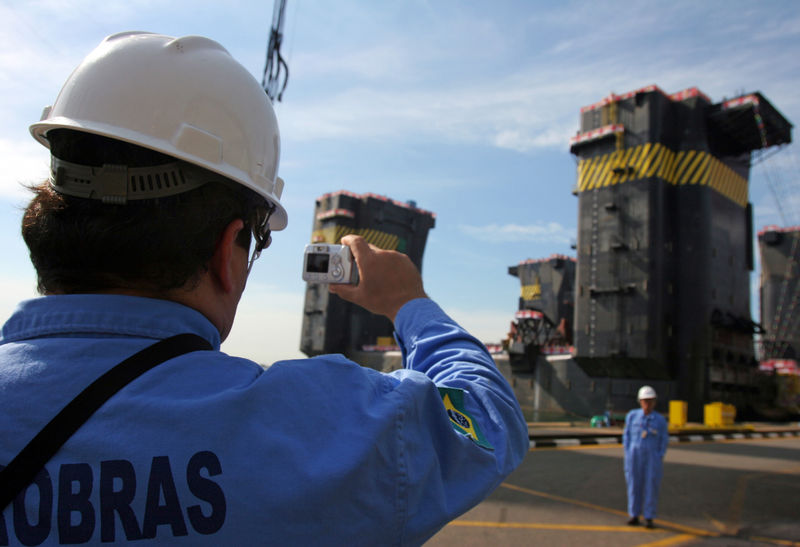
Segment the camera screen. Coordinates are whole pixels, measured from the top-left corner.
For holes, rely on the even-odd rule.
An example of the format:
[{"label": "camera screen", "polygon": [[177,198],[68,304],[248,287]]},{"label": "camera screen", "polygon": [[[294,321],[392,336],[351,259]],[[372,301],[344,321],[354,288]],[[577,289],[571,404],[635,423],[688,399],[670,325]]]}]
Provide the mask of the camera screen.
[{"label": "camera screen", "polygon": [[306,271],[310,273],[328,273],[329,259],[330,255],[326,253],[308,253],[307,256]]}]

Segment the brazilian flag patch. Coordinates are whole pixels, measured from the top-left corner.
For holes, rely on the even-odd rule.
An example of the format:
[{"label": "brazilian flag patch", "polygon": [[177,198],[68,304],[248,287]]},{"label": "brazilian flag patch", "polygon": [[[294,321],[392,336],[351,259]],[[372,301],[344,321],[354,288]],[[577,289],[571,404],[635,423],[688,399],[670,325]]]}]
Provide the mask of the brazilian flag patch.
[{"label": "brazilian flag patch", "polygon": [[493,448],[483,435],[477,422],[466,412],[464,402],[464,391],[460,389],[442,387],[438,387],[439,392],[452,426],[458,432],[466,435],[481,447],[493,450]]}]

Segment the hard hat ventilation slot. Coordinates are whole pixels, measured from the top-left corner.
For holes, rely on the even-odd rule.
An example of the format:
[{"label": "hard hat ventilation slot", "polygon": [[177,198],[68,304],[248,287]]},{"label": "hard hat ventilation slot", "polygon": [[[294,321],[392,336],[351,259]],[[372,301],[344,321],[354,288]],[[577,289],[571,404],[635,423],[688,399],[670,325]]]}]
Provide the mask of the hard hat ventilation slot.
[{"label": "hard hat ventilation slot", "polygon": [[133,167],[106,164],[100,167],[74,164],[52,156],[51,161],[51,183],[56,190],[62,193],[74,196],[124,204],[128,200],[137,199],[155,199],[193,190],[208,182],[207,173],[188,164],[177,162],[161,166]]},{"label": "hard hat ventilation slot", "polygon": [[[140,170],[151,169],[140,174],[132,174],[130,180],[130,194],[139,194],[139,199],[170,195],[192,189],[203,185],[193,172],[183,173],[187,167],[176,164],[166,166],[162,166],[159,171],[153,171],[152,168],[142,168]],[[140,169],[129,169],[129,172],[135,171]],[[133,196],[128,196],[130,200]]]},{"label": "hard hat ventilation slot", "polygon": [[189,183],[180,169],[137,175],[130,176],[130,189],[132,193],[157,193],[162,190],[172,193],[185,186]]}]

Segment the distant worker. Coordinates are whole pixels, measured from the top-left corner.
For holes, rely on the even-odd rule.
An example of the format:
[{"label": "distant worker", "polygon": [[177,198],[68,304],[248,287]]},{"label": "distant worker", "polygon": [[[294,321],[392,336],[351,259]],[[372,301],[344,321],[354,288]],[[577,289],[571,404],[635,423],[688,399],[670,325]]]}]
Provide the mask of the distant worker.
[{"label": "distant worker", "polygon": [[[259,83],[216,42],[196,35],[180,38],[130,31],[108,37],[71,74],[54,104],[30,130],[51,151],[51,179],[32,188],[34,195],[23,216],[22,228],[43,297],[22,302],[0,331],[0,469],[31,470],[32,482],[21,482],[19,473],[0,473],[0,545],[147,543],[198,545],[418,545],[487,496],[521,461],[529,447],[527,426],[513,392],[485,348],[426,296],[420,274],[407,255],[375,248],[358,236],[346,236],[361,275],[357,286],[331,286],[331,291],[393,321],[406,368],[386,374],[357,365],[340,355],[279,362],[266,369],[252,361],[222,353],[219,346],[229,333],[253,262],[287,222],[278,170],[280,139],[274,110]],[[103,395],[95,413],[81,418],[63,443],[54,441],[64,429],[44,426],[65,407],[73,417],[71,400],[87,401],[80,392],[111,369],[123,371],[96,383]],[[54,456],[32,467],[41,450],[24,451],[38,432]],[[273,333],[266,331],[262,341],[268,348]],[[262,313],[274,313],[265,300]]]},{"label": "distant worker", "polygon": [[624,456],[624,469],[627,487],[628,513],[630,517],[629,525],[640,525],[639,517],[643,516],[646,522],[646,527],[653,528],[653,521],[657,513],[657,503],[662,475],[662,464],[669,440],[667,423],[663,416],[655,411],[656,401],[656,392],[651,386],[642,386],[638,392],[638,400],[641,408],[632,410],[626,416],[623,436]]}]

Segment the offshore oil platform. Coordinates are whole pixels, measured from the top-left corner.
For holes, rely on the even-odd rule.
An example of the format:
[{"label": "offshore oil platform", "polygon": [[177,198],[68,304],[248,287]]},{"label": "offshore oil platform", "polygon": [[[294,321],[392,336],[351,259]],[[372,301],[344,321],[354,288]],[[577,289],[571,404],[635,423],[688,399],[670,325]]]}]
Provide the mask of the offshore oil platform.
[{"label": "offshore oil platform", "polygon": [[[359,195],[345,190],[322,195],[316,200],[311,243],[339,243],[342,237],[349,234],[361,235],[370,243],[382,249],[399,251],[408,255],[421,271],[424,250],[429,230],[435,226],[435,214],[418,208],[414,202],[401,202],[374,194]],[[389,319],[371,313],[329,293],[326,285],[307,282],[300,350],[309,356],[325,353],[342,353],[363,363],[366,357],[376,358],[374,353],[394,349],[393,326]]]},{"label": "offshore oil platform", "polygon": [[[715,103],[696,88],[669,95],[654,85],[609,98],[581,109],[581,130],[571,139],[570,150],[577,158],[578,229],[575,280],[574,346],[568,359],[540,367],[541,359],[532,365],[531,373],[555,375],[565,388],[558,398],[563,409],[586,415],[588,410],[629,408],[634,390],[644,382],[655,386],[663,406],[670,398],[688,401],[689,420],[700,420],[705,402],[718,401],[733,404],[744,414],[755,412],[764,391],[754,348],[754,338],[763,328],[750,319],[750,273],[754,268],[752,207],[748,201],[748,181],[751,164],[751,152],[791,142],[791,124],[758,92]],[[523,351],[517,337],[510,343],[511,361]],[[536,302],[524,301],[525,308],[536,309]]]},{"label": "offshore oil platform", "polygon": [[795,366],[800,358],[800,226],[782,228],[775,226],[768,226],[761,230],[758,235],[761,263],[760,299],[762,323],[764,331],[762,338],[762,350],[767,360],[795,361]]},{"label": "offshore oil platform", "polygon": [[[505,344],[507,351],[495,359],[510,380],[523,409],[536,420],[537,414],[556,413],[584,416],[629,409],[639,387],[646,382],[657,389],[661,411],[671,398],[688,402],[688,419],[702,421],[703,404],[712,401],[731,403],[745,416],[757,411],[765,392],[764,361],[784,368],[799,356],[797,309],[800,305],[797,265],[800,254],[800,229],[773,229],[758,234],[762,261],[762,323],[750,319],[750,274],[754,267],[753,211],[747,195],[752,152],[790,143],[792,125],[758,92],[715,103],[695,87],[672,95],[651,86],[607,98],[581,109],[579,132],[571,139],[570,150],[577,160],[578,233],[575,258],[563,255],[523,261],[507,270],[521,283],[520,301]],[[317,199],[312,242],[336,243],[346,233],[359,233],[378,246],[405,251],[420,268],[428,231],[436,225],[434,213],[378,196],[336,192]],[[341,352],[365,364],[386,370],[398,366],[397,356],[384,352],[369,360],[364,352],[393,349],[392,325],[309,284],[306,293],[301,349],[305,354]],[[762,335],[760,355],[755,354],[754,335]]]}]

